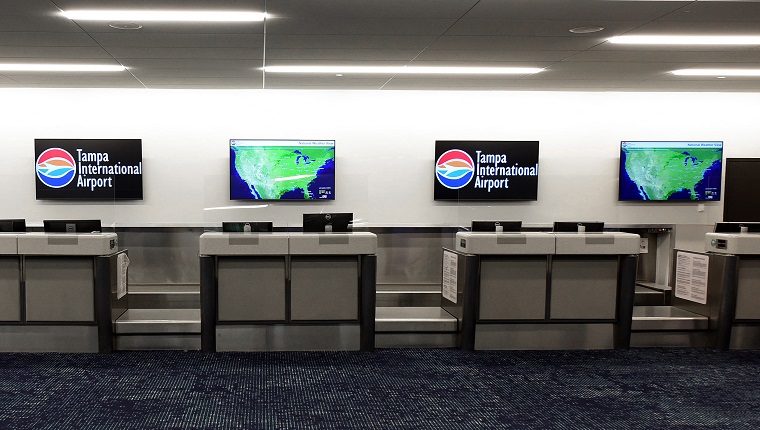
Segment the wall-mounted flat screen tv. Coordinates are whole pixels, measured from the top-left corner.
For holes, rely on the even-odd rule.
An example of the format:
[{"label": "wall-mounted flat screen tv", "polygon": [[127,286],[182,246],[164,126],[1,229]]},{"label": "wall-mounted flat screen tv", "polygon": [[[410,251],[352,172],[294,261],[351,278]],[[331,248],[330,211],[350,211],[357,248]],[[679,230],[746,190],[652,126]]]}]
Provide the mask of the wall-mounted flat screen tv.
[{"label": "wall-mounted flat screen tv", "polygon": [[721,186],[723,142],[718,141],[621,141],[619,179],[619,201],[719,201],[721,196]]},{"label": "wall-mounted flat screen tv", "polygon": [[36,196],[37,200],[48,199],[93,200],[143,200],[142,165],[142,139],[35,139],[35,166]]},{"label": "wall-mounted flat screen tv", "polygon": [[539,141],[435,141],[435,159],[434,200],[445,200],[506,201],[513,200],[537,200],[539,164]]},{"label": "wall-mounted flat screen tv", "polygon": [[229,144],[230,156],[230,199],[235,200],[255,199],[260,200],[335,200],[335,140],[279,140],[231,139]]},{"label": "wall-mounted flat screen tv", "polygon": [[760,158],[726,158],[726,163],[723,208],[723,221],[732,222],[760,222],[760,167]]}]

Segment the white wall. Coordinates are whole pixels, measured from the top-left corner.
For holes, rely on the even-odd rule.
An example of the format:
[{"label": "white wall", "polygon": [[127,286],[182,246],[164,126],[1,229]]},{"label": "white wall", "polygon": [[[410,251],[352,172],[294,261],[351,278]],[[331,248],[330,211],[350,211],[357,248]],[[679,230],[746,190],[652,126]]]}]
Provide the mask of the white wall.
[{"label": "white wall", "polygon": [[[23,217],[33,226],[46,218],[95,217],[120,226],[167,225],[208,225],[224,220],[249,219],[274,220],[276,226],[301,225],[301,213],[319,211],[351,211],[371,225],[463,225],[473,218],[522,219],[527,225],[544,225],[556,220],[602,220],[610,224],[655,223],[680,224],[710,224],[721,219],[722,203],[705,203],[701,213],[696,203],[622,203],[617,201],[617,175],[620,140],[724,140],[724,157],[760,157],[760,122],[756,121],[760,94],[674,93],[479,92],[208,90],[0,90],[3,158],[0,173],[0,218]],[[337,199],[328,203],[275,203],[263,208],[246,208],[247,203],[228,200],[228,140],[232,138],[299,138],[336,140]],[[85,204],[34,200],[34,138],[139,138],[143,139],[144,200],[136,202]],[[458,204],[433,202],[434,140],[538,140],[540,144],[539,196],[536,202]],[[230,206],[236,209],[203,210]]]}]

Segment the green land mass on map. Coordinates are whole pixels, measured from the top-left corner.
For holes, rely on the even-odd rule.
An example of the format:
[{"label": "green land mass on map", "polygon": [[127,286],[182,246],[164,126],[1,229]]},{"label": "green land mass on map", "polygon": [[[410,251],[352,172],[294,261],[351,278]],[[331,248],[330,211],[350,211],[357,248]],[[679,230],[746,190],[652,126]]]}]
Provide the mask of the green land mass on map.
[{"label": "green land mass on map", "polygon": [[316,178],[318,170],[330,159],[335,155],[332,147],[291,147],[267,147],[266,149],[254,147],[235,147],[235,168],[240,178],[247,183],[250,188],[254,189],[260,199],[278,199],[285,193],[298,189],[304,190],[305,199],[313,198],[308,193],[308,184]]},{"label": "green land mass on map", "polygon": [[644,151],[632,149],[625,150],[626,157],[625,168],[630,179],[647,194],[648,198],[652,200],[666,200],[672,194],[682,190],[690,190],[692,199],[696,198],[695,188],[705,175],[706,171],[717,161],[721,159],[721,152],[710,148],[681,148],[675,149],[648,150]]}]

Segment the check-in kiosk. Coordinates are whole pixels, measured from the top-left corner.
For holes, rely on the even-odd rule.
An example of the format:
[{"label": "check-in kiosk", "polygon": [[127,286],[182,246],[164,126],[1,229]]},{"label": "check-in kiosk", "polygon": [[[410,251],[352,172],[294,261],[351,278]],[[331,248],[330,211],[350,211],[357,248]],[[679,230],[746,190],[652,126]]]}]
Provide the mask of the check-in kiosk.
[{"label": "check-in kiosk", "polygon": [[[126,251],[119,251],[117,235],[112,233],[61,234],[41,233],[26,233],[16,235],[17,247],[15,256],[2,255],[0,267],[3,321],[0,330],[0,348],[5,351],[108,352],[113,350],[113,322],[126,308],[126,276],[119,277],[120,257]],[[10,240],[2,234],[0,246],[7,252]]]},{"label": "check-in kiosk", "polygon": [[340,233],[228,233],[208,232],[200,236],[201,268],[202,350],[206,352],[219,351],[332,350],[365,350],[374,348],[374,306],[377,238],[375,234],[364,232]]},{"label": "check-in kiosk", "polygon": [[[462,320],[462,348],[467,349],[582,349],[627,348],[630,340],[630,326],[639,242],[638,235],[623,233],[485,233],[459,232],[456,237],[456,253],[464,273],[458,275],[457,302],[461,297],[461,304],[448,299],[444,308]],[[444,292],[446,276],[444,268]]]},{"label": "check-in kiosk", "polygon": [[705,237],[705,245],[709,265],[705,271],[706,281],[703,304],[699,300],[701,293],[694,297],[694,283],[684,283],[690,288],[685,292],[678,280],[678,268],[676,272],[675,302],[691,311],[712,317],[710,327],[715,331],[713,345],[719,349],[753,349],[760,348],[760,233],[707,233]]}]

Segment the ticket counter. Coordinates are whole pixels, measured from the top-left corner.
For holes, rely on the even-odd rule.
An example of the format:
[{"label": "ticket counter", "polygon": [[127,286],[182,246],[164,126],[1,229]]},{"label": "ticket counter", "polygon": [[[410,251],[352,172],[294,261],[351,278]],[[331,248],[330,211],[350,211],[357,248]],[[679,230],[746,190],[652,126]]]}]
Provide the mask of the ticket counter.
[{"label": "ticket counter", "polygon": [[[109,352],[113,349],[113,322],[126,308],[126,278],[120,290],[117,275],[119,253],[117,235],[113,233],[59,234],[46,233],[25,233],[16,235],[16,254],[0,254],[0,294],[4,300],[0,312],[0,338],[2,351]],[[10,236],[5,234],[0,237],[2,252],[10,251]]]},{"label": "ticket counter", "polygon": [[636,271],[636,260],[639,248],[639,236],[626,233],[488,233],[458,232],[456,238],[456,252],[463,263],[465,273],[459,279],[462,289],[459,304],[449,301],[443,308],[462,307],[461,313],[454,309],[451,313],[462,317],[462,348],[467,349],[584,349],[627,348],[630,340],[630,327]]},{"label": "ticket counter", "polygon": [[333,350],[373,349],[374,345],[374,306],[377,238],[375,234],[362,232],[344,233],[230,233],[208,232],[200,237],[201,270],[202,348],[205,352],[220,351]]}]

